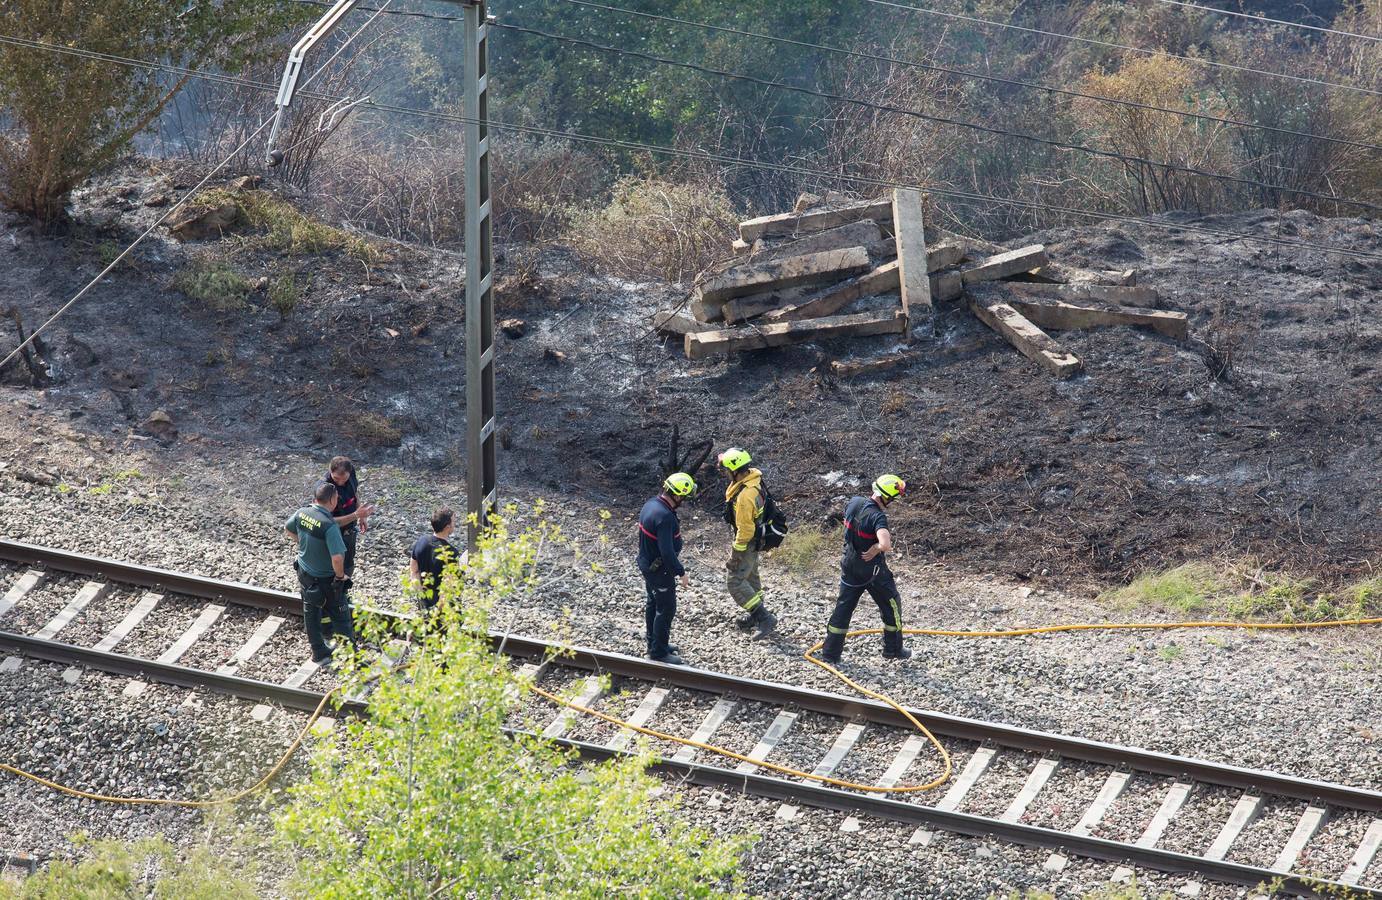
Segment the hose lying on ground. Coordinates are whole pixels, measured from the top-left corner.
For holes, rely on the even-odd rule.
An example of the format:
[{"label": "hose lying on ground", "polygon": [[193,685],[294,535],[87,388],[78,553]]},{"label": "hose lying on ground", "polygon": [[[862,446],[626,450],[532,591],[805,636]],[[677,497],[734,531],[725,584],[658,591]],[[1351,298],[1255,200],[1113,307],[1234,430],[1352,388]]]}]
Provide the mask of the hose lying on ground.
[{"label": "hose lying on ground", "polygon": [[[532,685],[531,692],[563,707],[647,736],[694,748],[784,775],[852,790],[886,794],[918,793],[937,788],[950,779],[953,769],[950,754],[928,728],[909,711],[886,694],[866,688],[830,664],[813,655],[824,647],[822,640],[803,653],[804,659],[828,672],[858,693],[883,702],[898,712],[936,748],[942,762],[941,774],[923,783],[888,786],[862,784],[750,758],[724,747],[675,736],[619,719]],[[1247,630],[1301,630],[1382,625],[1382,617],[1303,623],[1184,622],[1164,623],[1082,623],[999,630],[903,629],[904,635],[970,638],[1009,638],[1070,632],[1179,630],[1200,628]],[[74,797],[107,803],[205,808],[235,803],[260,791],[283,770],[320,717],[331,697],[340,691],[338,687],[325,694],[295,738],[273,766],[256,783],[224,798],[201,800],[109,796],[73,788],[1,762],[0,770]],[[882,628],[849,631],[846,639],[883,633]]]}]

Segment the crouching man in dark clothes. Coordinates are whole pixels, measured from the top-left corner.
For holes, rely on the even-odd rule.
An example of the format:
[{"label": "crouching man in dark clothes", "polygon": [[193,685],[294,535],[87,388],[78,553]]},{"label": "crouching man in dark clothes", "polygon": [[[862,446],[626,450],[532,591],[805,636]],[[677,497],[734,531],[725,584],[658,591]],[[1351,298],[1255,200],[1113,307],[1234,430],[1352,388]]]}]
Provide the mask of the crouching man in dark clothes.
[{"label": "crouching man in dark clothes", "polygon": [[907,485],[903,479],[891,474],[880,476],[873,484],[871,497],[855,497],[846,506],[844,513],[845,531],[839,597],[829,622],[823,648],[819,656],[823,662],[839,663],[856,604],[866,590],[878,606],[883,625],[883,657],[889,659],[908,659],[913,654],[903,646],[899,591],[884,555],[894,549],[885,509],[892,502],[905,494]]},{"label": "crouching man in dark clothes", "polygon": [[646,598],[645,618],[648,656],[652,660],[672,665],[685,664],[675,648],[669,644],[672,623],[676,610],[676,583],[679,578],[683,588],[690,588],[689,578],[678,558],[683,546],[676,509],[687,499],[695,495],[696,485],[691,476],[685,473],[674,473],[665,480],[661,494],[644,503],[639,518],[639,549],[637,565],[645,580]]},{"label": "crouching man in dark clothes", "polygon": [[323,636],[322,621],[324,612],[332,621],[335,634],[354,643],[355,637],[351,615],[343,591],[346,574],[344,563],[346,549],[340,528],[330,514],[336,503],[336,487],[328,482],[318,486],[315,493],[315,505],[301,508],[284,523],[287,534],[295,541],[298,551],[294,564],[301,588],[305,627],[314,661],[323,665],[332,658],[332,650]]},{"label": "crouching man in dark clothes", "polygon": [[439,598],[439,589],[446,566],[456,562],[458,558],[455,548],[447,540],[455,530],[454,513],[450,508],[441,507],[434,512],[430,521],[432,532],[419,537],[412,547],[410,553],[410,566],[411,582],[423,607],[428,610],[433,609]]}]

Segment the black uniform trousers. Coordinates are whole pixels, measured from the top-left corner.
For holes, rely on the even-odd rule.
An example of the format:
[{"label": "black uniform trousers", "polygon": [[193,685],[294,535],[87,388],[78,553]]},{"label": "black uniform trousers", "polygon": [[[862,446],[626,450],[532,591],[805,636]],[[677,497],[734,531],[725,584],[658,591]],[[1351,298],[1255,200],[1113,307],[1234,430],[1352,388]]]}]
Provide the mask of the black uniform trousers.
[{"label": "black uniform trousers", "polygon": [[332,635],[323,629],[323,616],[330,617],[332,632],[354,643],[356,639],[351,613],[343,591],[332,576],[317,577],[298,569],[297,574],[300,584],[305,628],[313,656],[313,660],[320,663],[331,658],[332,652],[326,641]]},{"label": "black uniform trousers", "polygon": [[672,622],[676,612],[676,582],[674,577],[664,572],[644,573],[646,596],[645,615],[648,655],[655,659],[663,658],[671,651],[669,646]]},{"label": "black uniform trousers", "polygon": [[[342,604],[349,619],[351,610],[349,592],[353,584],[353,574],[358,536],[358,529],[353,523],[341,529],[346,549],[343,564],[346,580],[340,590]],[[325,638],[330,639],[337,631],[335,624],[336,616],[327,610],[326,617],[322,623],[322,632]],[[352,629],[350,635],[353,640],[353,622],[347,622],[347,627]],[[340,633],[345,634],[344,629]]]},{"label": "black uniform trousers", "polygon": [[877,604],[884,629],[884,647],[889,648],[894,644],[901,647],[901,626],[900,595],[892,573],[884,563],[862,563],[843,568],[839,595],[827,629],[829,635],[836,636],[841,644],[850,624],[858,602],[866,590]]}]

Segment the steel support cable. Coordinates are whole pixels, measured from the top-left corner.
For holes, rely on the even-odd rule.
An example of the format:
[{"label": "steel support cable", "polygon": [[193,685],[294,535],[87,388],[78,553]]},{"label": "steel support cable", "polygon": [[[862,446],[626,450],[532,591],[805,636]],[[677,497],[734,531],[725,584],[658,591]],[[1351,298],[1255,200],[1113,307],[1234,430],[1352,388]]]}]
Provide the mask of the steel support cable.
[{"label": "steel support cable", "polygon": [[[886,704],[899,713],[936,748],[942,762],[942,774],[922,783],[887,786],[859,783],[755,759],[718,745],[677,736],[626,721],[529,684],[531,692],[553,703],[643,735],[711,753],[783,775],[862,792],[888,794],[918,793],[939,787],[949,780],[954,768],[949,753],[929,729],[907,709],[886,694],[866,687],[813,655],[823,648],[823,640],[805,651],[803,658],[834,676],[855,691]],[[1301,630],[1382,625],[1382,617],[1305,623],[1182,622],[1164,623],[1080,623],[995,630],[903,629],[903,634],[976,639],[1014,638],[1045,634],[1099,631],[1148,631],[1193,629],[1278,630]],[[286,766],[322,713],[331,697],[341,690],[340,686],[325,694],[293,742],[270,769],[252,785],[228,797],[210,800],[122,797],[83,791],[1,762],[0,770],[74,797],[101,802],[131,805],[155,805],[202,808],[234,803],[262,789]],[[846,638],[884,633],[882,628],[848,631]],[[394,667],[393,672],[405,671],[413,662]]]},{"label": "steel support cable", "polygon": [[[195,185],[157,217],[154,222],[59,309],[0,361],[1,370],[43,333],[113,270],[176,211],[184,206],[218,173],[233,161],[273,120],[274,115],[264,119],[245,140],[212,169]],[[335,52],[301,84],[306,87],[325,71],[346,48],[386,10],[393,0],[386,0],[384,8],[377,10],[361,28],[349,36]],[[29,47],[31,49],[55,49],[55,45],[0,35],[0,42]],[[182,67],[169,67],[193,78],[193,71]],[[95,57],[106,59],[119,59],[105,54],[89,54]],[[77,55],[87,56],[89,52],[85,51]]]},{"label": "steel support cable", "polygon": [[[1378,151],[1382,151],[1382,145],[1327,136],[1218,116],[1076,91],[1051,85],[879,54],[782,37],[774,35],[630,9],[587,0],[561,0],[574,5],[640,18],[751,38],[785,45],[843,55],[855,58],[945,74],[963,78],[1046,92],[1053,94],[1214,123]],[[388,10],[390,15],[431,19],[457,23],[464,21],[457,17],[400,10]],[[330,6],[326,0],[286,0],[295,3],[317,6]]]},{"label": "steel support cable", "polygon": [[1382,37],[1346,31],[1329,27],[1317,26],[1233,10],[1207,6],[1182,0],[1158,0],[1158,2],[1170,5],[1217,14],[1236,17],[1260,23],[1301,29],[1376,42],[1382,42]]},{"label": "steel support cable", "polygon": [[[1373,261],[1382,261],[1382,253],[1219,229],[1196,225],[1164,222],[1133,216],[1011,198],[990,196],[951,188],[927,186],[924,191],[956,201],[1066,214],[1085,218],[1174,232],[1182,231],[1233,240],[1326,253]],[[838,172],[744,158],[698,150],[690,150],[533,126],[489,121],[492,129],[625,150],[655,153],[709,163],[826,179],[844,179],[857,184],[888,189],[914,188],[918,185],[861,175],[843,175]],[[49,51],[101,59],[118,65],[164,71],[276,93],[276,85],[236,77],[200,72],[166,64],[138,60],[1,36],[0,43],[20,43]],[[474,121],[462,115],[370,101],[361,105],[381,111],[439,121],[465,124]],[[301,91],[302,96],[338,103],[342,97],[313,91]]]},{"label": "steel support cable", "polygon": [[637,58],[660,65],[683,68],[718,77],[742,81],[773,89],[782,90],[932,122],[1027,141],[1062,150],[1072,151],[1143,166],[1314,199],[1382,213],[1382,205],[1298,188],[1293,188],[1171,163],[1162,162],[1109,150],[1042,137],[999,127],[943,116],[934,115],[890,104],[880,103],[706,66],[633,50],[622,49],[588,40],[500,22],[490,24],[495,28],[532,35],[602,52]]},{"label": "steel support cable", "polygon": [[1120,43],[990,20],[962,14],[946,12],[889,0],[861,0],[871,4],[980,25],[1023,32],[1041,36],[1077,42],[1151,56],[1160,55],[1191,64],[1223,69],[1248,74],[1277,78],[1376,96],[1382,96],[1382,91],[1309,77],[1258,69],[1191,56],[1170,53],[1160,50],[1153,50]]}]

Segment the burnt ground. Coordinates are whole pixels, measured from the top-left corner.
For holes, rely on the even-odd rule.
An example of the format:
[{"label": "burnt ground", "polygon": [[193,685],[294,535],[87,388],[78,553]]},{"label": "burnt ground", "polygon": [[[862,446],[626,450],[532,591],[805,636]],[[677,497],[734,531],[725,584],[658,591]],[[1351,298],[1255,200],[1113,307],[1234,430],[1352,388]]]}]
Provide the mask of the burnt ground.
[{"label": "burnt ground", "polygon": [[[635,507],[654,485],[672,422],[690,437],[750,447],[797,522],[828,522],[853,480],[895,470],[921,487],[892,517],[910,552],[956,569],[1075,583],[1107,583],[1188,558],[1256,556],[1264,565],[1335,582],[1371,574],[1382,546],[1376,524],[1382,493],[1378,424],[1382,411],[1382,262],[1122,224],[1053,230],[1010,243],[1044,242],[1056,262],[1102,269],[1133,269],[1174,308],[1189,312],[1194,340],[1183,345],[1152,333],[1123,328],[1057,335],[1087,368],[1069,382],[1054,381],[954,303],[937,312],[934,335],[913,336],[922,358],[908,368],[838,382],[827,374],[826,360],[895,350],[895,338],[864,338],[693,363],[649,332],[647,316],[678,301],[677,290],[591,277],[560,249],[546,253],[536,273],[513,274],[519,252],[499,261],[500,316],[526,320],[524,337],[498,337],[502,479],[509,493],[542,494],[580,506]],[[385,258],[365,264],[342,251],[295,256],[258,248],[250,234],[184,246],[161,234],[70,312],[50,333],[58,379],[44,391],[21,386],[12,369],[2,392],[88,432],[139,440],[151,411],[166,410],[179,435],[161,434],[168,455],[211,459],[268,452],[349,453],[359,460],[457,476],[464,470],[464,394],[461,259],[455,255],[381,243]],[[28,324],[47,316],[157,213],[141,201],[179,179],[141,167],[107,177],[78,197],[76,227],[66,236],[45,237],[0,221],[0,309],[16,303]],[[203,308],[169,287],[174,273],[204,253],[224,257],[252,280],[291,272],[310,285],[294,310],[280,316],[260,289],[238,311]],[[1382,253],[1382,239],[1369,221],[1263,211],[1231,216],[1167,216],[1162,220]]]}]

